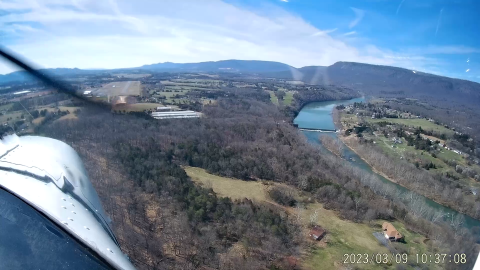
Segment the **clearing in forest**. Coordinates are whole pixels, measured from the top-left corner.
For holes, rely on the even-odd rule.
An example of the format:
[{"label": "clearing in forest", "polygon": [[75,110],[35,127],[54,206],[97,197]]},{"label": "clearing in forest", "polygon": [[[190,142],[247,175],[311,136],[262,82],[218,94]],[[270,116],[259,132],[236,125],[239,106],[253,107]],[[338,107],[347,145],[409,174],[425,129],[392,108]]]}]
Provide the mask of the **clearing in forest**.
[{"label": "clearing in forest", "polygon": [[[366,264],[344,265],[344,254],[374,254],[378,253],[382,254],[389,253],[388,249],[379,243],[371,233],[381,230],[382,219],[368,223],[357,223],[339,218],[335,211],[325,209],[321,203],[312,203],[307,205],[300,211],[291,207],[283,207],[292,215],[299,213],[301,223],[303,224],[305,237],[308,238],[308,231],[307,226],[310,221],[310,217],[316,212],[317,218],[317,224],[326,229],[327,235],[325,239],[327,247],[319,245],[309,251],[309,253],[302,257],[303,266],[309,269],[342,269],[346,267],[355,267],[361,269],[385,269],[383,264]],[[205,187],[210,187],[220,196],[230,197],[232,199],[241,199],[246,198],[261,202],[266,202],[273,203],[267,193],[268,187],[275,185],[286,185],[270,182],[266,185],[258,181],[246,181],[213,175],[200,168],[192,167],[183,167],[189,177],[195,182]],[[407,237],[407,244],[401,244],[410,254],[427,252],[427,248],[423,241],[426,238],[418,234],[407,231],[404,225],[399,222],[394,222],[395,227]],[[415,259],[412,254],[408,261],[412,261]],[[395,265],[389,267],[395,270]],[[436,269],[432,264],[432,269]]]},{"label": "clearing in forest", "polygon": [[279,102],[277,97],[273,91],[269,90],[266,91],[269,92],[270,96],[270,99],[273,104],[278,105],[279,105]]}]

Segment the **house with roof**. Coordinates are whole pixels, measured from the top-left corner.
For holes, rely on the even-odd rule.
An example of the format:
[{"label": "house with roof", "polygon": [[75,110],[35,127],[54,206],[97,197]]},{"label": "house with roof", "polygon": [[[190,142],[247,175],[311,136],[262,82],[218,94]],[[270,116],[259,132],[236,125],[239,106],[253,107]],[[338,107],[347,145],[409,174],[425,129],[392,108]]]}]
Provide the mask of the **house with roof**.
[{"label": "house with roof", "polygon": [[311,230],[309,234],[310,237],[315,240],[321,240],[326,233],[326,231],[322,228],[319,226],[314,226]]},{"label": "house with roof", "polygon": [[392,224],[388,222],[384,222],[382,226],[382,228],[385,238],[391,241],[398,241],[404,237],[396,230],[396,229]]}]

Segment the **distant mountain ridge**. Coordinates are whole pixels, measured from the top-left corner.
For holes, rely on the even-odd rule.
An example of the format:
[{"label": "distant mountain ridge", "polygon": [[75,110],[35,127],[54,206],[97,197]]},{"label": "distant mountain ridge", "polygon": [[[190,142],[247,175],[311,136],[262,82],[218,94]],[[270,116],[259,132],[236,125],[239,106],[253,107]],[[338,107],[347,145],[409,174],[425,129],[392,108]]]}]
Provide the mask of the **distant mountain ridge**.
[{"label": "distant mountain ridge", "polygon": [[[295,70],[295,68],[283,63],[270,61],[248,60],[224,60],[220,61],[214,61],[194,63],[175,63],[169,62],[146,65],[140,67],[116,69],[90,69],[86,70],[75,68],[39,69],[53,76],[67,76],[99,73],[120,72],[132,70],[147,70],[161,72],[232,72],[255,73],[280,72],[283,71]],[[23,71],[17,71],[4,75],[0,75],[0,83],[21,82],[31,79],[27,72]]]},{"label": "distant mountain ridge", "polygon": [[338,62],[328,67],[319,67],[316,69],[312,67],[298,69],[302,72],[302,80],[310,84],[336,84],[348,86],[361,91],[369,95],[387,95],[390,93],[402,93],[408,97],[437,98],[460,100],[470,102],[480,102],[480,84],[475,82],[435,75],[418,71],[396,67],[366,64],[351,62]]},{"label": "distant mountain ridge", "polygon": [[284,63],[268,61],[250,60],[224,60],[220,61],[214,61],[195,63],[174,63],[168,62],[142,66],[138,69],[161,71],[173,71],[196,72],[194,71],[213,72],[223,71],[240,72],[258,73],[267,72],[276,72],[290,70],[295,68]]},{"label": "distant mountain ridge", "polygon": [[[445,101],[452,100],[471,103],[478,102],[480,105],[480,83],[434,75],[397,67],[366,64],[351,62],[338,62],[330,66],[308,66],[300,68],[296,68],[280,62],[249,60],[224,60],[195,63],[174,63],[168,62],[142,66],[134,68],[107,70],[89,70],[61,68],[40,70],[55,76],[90,75],[101,73],[136,71],[177,72],[229,72],[254,73],[268,77],[282,78],[288,80],[301,80],[308,84],[334,84],[347,86],[361,91],[367,95],[404,95],[410,97],[416,97],[440,99]],[[0,84],[15,81],[24,81],[31,78],[25,71],[18,71],[5,75],[0,75]]]},{"label": "distant mountain ridge", "polygon": [[[53,68],[51,69],[39,69],[40,73],[41,72],[47,73],[52,76],[67,76],[87,74],[94,74],[98,72],[104,72],[108,70],[90,70],[74,68]],[[25,71],[16,71],[11,73],[3,75],[0,74],[0,84],[4,83],[15,82],[22,82],[27,81],[33,78]]]}]

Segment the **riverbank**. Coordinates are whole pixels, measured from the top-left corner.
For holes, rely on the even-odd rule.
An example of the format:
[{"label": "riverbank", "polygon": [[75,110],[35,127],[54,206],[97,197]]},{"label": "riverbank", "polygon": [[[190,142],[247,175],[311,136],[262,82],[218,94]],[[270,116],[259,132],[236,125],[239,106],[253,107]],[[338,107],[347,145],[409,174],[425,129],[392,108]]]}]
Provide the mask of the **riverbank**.
[{"label": "riverbank", "polygon": [[408,188],[400,184],[394,179],[378,169],[374,166],[359,153],[357,149],[353,146],[352,141],[357,139],[353,136],[355,135],[344,136],[343,134],[339,134],[338,137],[349,149],[360,157],[360,159],[370,166],[373,172],[379,175],[380,175],[386,179],[403,187]]},{"label": "riverbank", "polygon": [[[396,180],[394,177],[388,175],[379,169],[370,162],[366,158],[362,156],[360,152],[355,146],[357,138],[353,135],[346,136],[342,134],[339,134],[338,137],[341,141],[365,163],[370,166],[371,170],[375,173],[381,176],[387,180],[411,191],[414,191],[411,187],[404,185]],[[458,208],[456,205],[450,204],[450,202],[441,200],[437,197],[432,196],[428,196],[428,194],[418,192],[418,194],[423,196],[438,204],[451,209],[466,216],[475,220],[479,220]]]}]

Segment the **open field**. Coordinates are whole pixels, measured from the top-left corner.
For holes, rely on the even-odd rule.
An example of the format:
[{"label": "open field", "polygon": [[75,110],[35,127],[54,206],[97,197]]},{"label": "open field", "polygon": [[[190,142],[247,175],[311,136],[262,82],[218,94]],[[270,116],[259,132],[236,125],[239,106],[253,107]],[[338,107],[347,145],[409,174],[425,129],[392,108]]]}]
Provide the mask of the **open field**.
[{"label": "open field", "polygon": [[[318,203],[307,204],[304,210],[300,213],[305,237],[308,238],[308,232],[307,225],[310,220],[310,215],[316,211],[318,214],[317,224],[321,226],[327,230],[327,235],[324,240],[317,242],[309,241],[313,244],[317,244],[302,257],[302,265],[308,269],[344,269],[350,267],[356,267],[360,269],[395,269],[395,265],[367,264],[343,265],[344,254],[374,254],[378,253],[383,254],[389,254],[388,249],[379,243],[371,233],[381,231],[382,220],[378,220],[369,224],[365,223],[357,223],[341,219],[337,216],[335,212],[324,208],[322,204]],[[259,202],[263,202],[273,203],[266,192],[271,185],[278,185],[278,183],[268,182],[268,186],[259,181],[245,181],[218,176],[210,174],[203,169],[192,167],[184,167],[185,171],[193,181],[206,187],[210,187],[220,196],[225,196],[234,199],[248,198]],[[426,239],[418,234],[407,231],[403,224],[398,222],[392,222],[397,229],[406,236],[407,244],[401,244],[410,254],[409,261],[415,261],[414,253],[427,253],[427,246],[422,242]],[[293,215],[296,213],[294,208],[278,206],[283,208]],[[433,264],[430,269],[436,269]]]},{"label": "open field", "polygon": [[412,127],[422,127],[423,130],[427,130],[434,131],[440,133],[444,133],[449,136],[453,136],[454,132],[454,131],[451,130],[444,127],[440,125],[438,125],[425,119],[410,119],[390,118],[385,118],[381,119],[367,119],[368,122],[376,123],[381,122],[388,122],[392,123],[401,124]]},{"label": "open field", "polygon": [[115,110],[119,110],[129,112],[135,111],[138,112],[142,112],[146,110],[154,110],[158,107],[162,107],[164,105],[157,103],[136,103],[134,104],[123,104],[114,106],[113,108],[114,112]]},{"label": "open field", "polygon": [[[21,120],[21,116],[23,113],[25,117],[26,112],[24,111],[17,111],[15,112],[10,112],[4,115],[0,115],[0,124],[7,123],[7,122],[10,123]],[[10,118],[12,119],[8,120],[6,120]]]},{"label": "open field", "polygon": [[60,106],[57,108],[53,108],[49,106],[39,106],[39,107],[35,109],[39,111],[46,109],[49,112],[55,112],[59,110],[64,111],[69,111],[71,113],[79,109],[82,109],[82,107],[66,106]]},{"label": "open field", "polygon": [[245,181],[223,177],[218,176],[210,174],[203,169],[194,167],[184,167],[184,169],[194,182],[199,183],[205,187],[212,187],[215,192],[219,195],[225,197],[229,197],[233,199],[239,199],[248,198],[260,202],[267,200],[267,196],[264,190],[265,186],[261,182],[253,181]]},{"label": "open field", "polygon": [[[471,165],[467,164],[467,160],[461,155],[449,150],[440,147],[439,152],[435,152],[436,158],[424,150],[417,149],[413,146],[408,146],[404,138],[402,144],[395,144],[389,139],[382,136],[373,136],[368,134],[364,134],[364,137],[368,139],[373,139],[382,150],[383,152],[388,154],[393,158],[399,159],[402,158],[412,163],[416,161],[420,162],[420,164],[433,163],[436,167],[435,169],[431,168],[430,172],[449,173],[454,177],[459,178],[460,183],[470,187],[480,187],[480,183],[471,178],[456,172],[455,168],[447,164],[447,161],[456,161],[459,165],[476,169],[480,168],[475,165]],[[383,121],[394,123],[406,124],[410,123],[423,124],[422,129],[427,130],[433,130],[437,132],[446,134],[450,136],[455,133],[453,131],[424,119],[368,119],[369,122],[373,123]],[[421,136],[425,139],[438,140],[442,145],[445,141],[435,137],[422,134]],[[342,122],[349,120],[345,117],[350,115],[346,114],[342,114]]]},{"label": "open field", "polygon": [[[436,165],[436,169],[431,168],[430,172],[439,172],[444,173],[448,172],[456,177],[460,178],[460,182],[468,186],[476,187],[480,187],[480,183],[479,183],[456,172],[454,168],[445,163],[444,160],[454,160],[463,166],[467,166],[466,160],[462,156],[457,154],[452,151],[444,149],[441,149],[436,158],[427,152],[417,149],[413,146],[408,146],[404,139],[402,144],[395,144],[389,139],[382,136],[378,136],[364,135],[364,138],[374,140],[376,144],[384,153],[388,154],[391,158],[399,160],[402,158],[406,160],[412,163],[416,160],[424,162],[423,164],[431,162]],[[407,160],[406,157],[411,158]]]},{"label": "open field", "polygon": [[141,96],[141,83],[138,81],[123,81],[121,82],[115,82],[109,83],[98,89],[92,90],[92,95],[95,96],[112,96],[110,97],[117,96]]},{"label": "open field", "polygon": [[283,101],[284,105],[289,105],[291,104],[293,100],[293,96],[294,92],[288,91],[286,91],[286,96],[285,94],[284,99]]},{"label": "open field", "polygon": [[10,110],[13,105],[13,103],[6,103],[8,104],[0,105],[0,111],[6,111]]},{"label": "open field", "polygon": [[45,118],[46,117],[39,117],[35,119],[31,122],[36,125],[37,125],[41,123]]},{"label": "open field", "polygon": [[68,120],[76,119],[78,118],[75,114],[71,113],[66,115],[65,115],[61,117],[60,118],[55,120],[55,121],[59,121]]},{"label": "open field", "polygon": [[273,104],[278,105],[279,105],[279,102],[277,97],[273,91],[269,90],[266,91],[269,92],[270,96],[270,99]]},{"label": "open field", "polygon": [[358,119],[356,115],[352,114],[348,114],[344,113],[346,112],[340,111],[341,119],[341,123],[343,127],[343,129],[347,129],[352,128],[358,123]]}]

